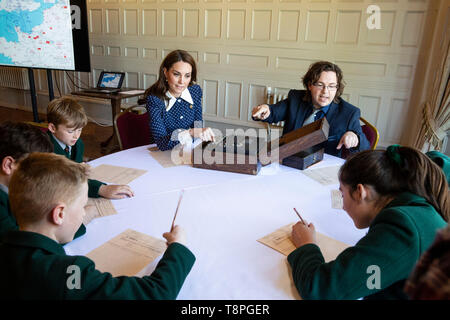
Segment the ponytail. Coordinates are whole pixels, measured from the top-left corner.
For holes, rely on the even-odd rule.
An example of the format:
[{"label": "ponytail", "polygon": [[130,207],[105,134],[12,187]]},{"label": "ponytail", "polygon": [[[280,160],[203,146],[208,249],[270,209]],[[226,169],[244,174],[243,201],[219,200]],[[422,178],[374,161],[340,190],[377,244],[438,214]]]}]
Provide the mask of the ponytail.
[{"label": "ponytail", "polygon": [[389,147],[386,151],[378,150],[369,150],[361,152],[349,158],[341,168],[339,174],[339,180],[355,191],[357,184],[364,184],[372,186],[379,195],[384,196],[396,196],[400,193],[405,192],[410,192],[425,198],[439,213],[443,217],[445,221],[449,222],[450,212],[450,197],[448,185],[444,174],[441,168],[420,151],[412,148],[394,145]]}]

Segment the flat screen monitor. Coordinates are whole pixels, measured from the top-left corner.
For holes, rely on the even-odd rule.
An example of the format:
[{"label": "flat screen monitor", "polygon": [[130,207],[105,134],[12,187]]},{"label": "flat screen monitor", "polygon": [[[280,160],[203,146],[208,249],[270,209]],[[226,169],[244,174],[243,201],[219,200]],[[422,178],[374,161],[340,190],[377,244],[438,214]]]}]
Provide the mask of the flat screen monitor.
[{"label": "flat screen monitor", "polygon": [[45,69],[70,70],[90,72],[90,61],[88,31],[86,7],[86,0],[0,0],[0,65]]}]

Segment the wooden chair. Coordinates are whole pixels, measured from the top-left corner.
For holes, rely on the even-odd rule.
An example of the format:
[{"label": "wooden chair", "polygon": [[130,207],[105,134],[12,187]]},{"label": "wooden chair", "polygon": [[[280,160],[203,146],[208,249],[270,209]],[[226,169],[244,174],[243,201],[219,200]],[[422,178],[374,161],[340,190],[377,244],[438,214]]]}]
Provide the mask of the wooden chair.
[{"label": "wooden chair", "polygon": [[123,150],[140,146],[154,143],[153,138],[150,133],[149,122],[149,116],[147,112],[139,114],[134,110],[136,107],[136,105],[125,110],[117,115],[114,120],[114,125],[119,142],[120,149]]}]

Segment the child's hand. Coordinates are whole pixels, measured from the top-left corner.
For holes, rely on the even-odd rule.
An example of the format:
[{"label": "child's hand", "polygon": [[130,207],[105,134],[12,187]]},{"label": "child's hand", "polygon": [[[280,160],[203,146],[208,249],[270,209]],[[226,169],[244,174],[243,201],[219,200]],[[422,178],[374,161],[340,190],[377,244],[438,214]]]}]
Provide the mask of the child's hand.
[{"label": "child's hand", "polygon": [[163,236],[167,241],[168,246],[169,245],[174,242],[177,242],[181,244],[186,245],[186,237],[184,229],[183,229],[177,225],[176,224],[170,232],[168,232],[164,233]]},{"label": "child's hand", "polygon": [[316,242],[316,234],[314,225],[310,222],[309,225],[304,224],[301,222],[297,222],[292,228],[292,239],[294,244],[297,248],[309,243],[315,244]]},{"label": "child's hand", "polygon": [[110,199],[122,199],[126,197],[133,197],[134,195],[133,191],[131,189],[128,185],[102,185],[99,190],[99,195],[105,198]]}]

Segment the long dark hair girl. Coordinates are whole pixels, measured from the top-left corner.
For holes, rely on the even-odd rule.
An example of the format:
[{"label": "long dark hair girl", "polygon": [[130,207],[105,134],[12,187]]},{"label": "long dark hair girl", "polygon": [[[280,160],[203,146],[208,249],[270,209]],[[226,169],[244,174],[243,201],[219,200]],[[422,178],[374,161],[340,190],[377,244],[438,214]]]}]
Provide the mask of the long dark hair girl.
[{"label": "long dark hair girl", "polygon": [[174,50],[167,55],[162,62],[159,69],[159,76],[157,81],[145,91],[145,98],[151,95],[155,96],[163,100],[168,99],[165,94],[169,89],[166,77],[165,78],[164,70],[169,70],[172,66],[174,64],[180,61],[190,64],[192,68],[191,76],[191,80],[188,86],[195,84],[197,72],[196,65],[194,58],[186,51],[182,50]]},{"label": "long dark hair girl", "polygon": [[367,150],[356,154],[347,160],[340,170],[339,175],[339,180],[344,184],[350,187],[352,191],[356,190],[358,184],[368,185],[372,186],[381,198],[390,197],[394,197],[403,192],[410,192],[425,198],[448,223],[450,212],[450,196],[449,189],[446,178],[441,168],[423,153],[413,148],[394,145],[389,147],[386,151],[380,150]]}]

